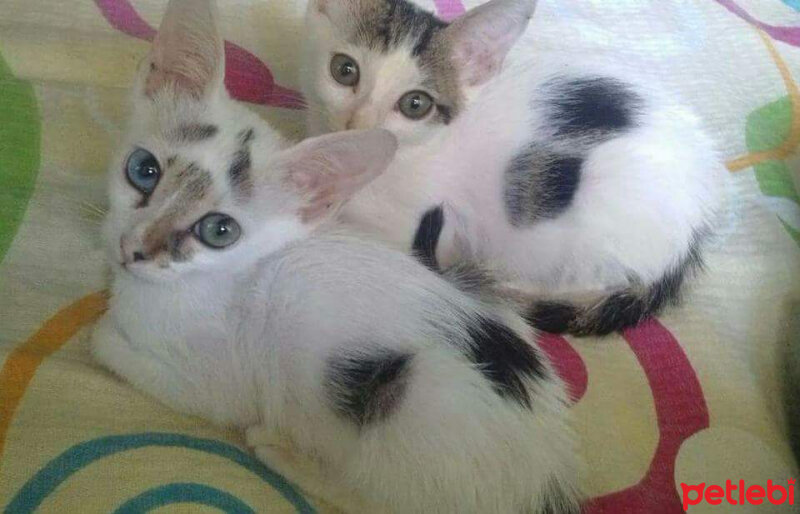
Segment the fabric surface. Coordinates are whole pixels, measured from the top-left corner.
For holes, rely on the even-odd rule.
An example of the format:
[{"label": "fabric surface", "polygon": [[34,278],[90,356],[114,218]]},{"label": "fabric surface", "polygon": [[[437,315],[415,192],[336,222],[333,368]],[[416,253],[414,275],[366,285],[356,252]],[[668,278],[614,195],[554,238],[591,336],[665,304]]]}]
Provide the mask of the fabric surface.
[{"label": "fabric surface", "polygon": [[[682,513],[679,483],[723,484],[728,479],[756,484],[798,476],[786,435],[780,376],[794,304],[800,302],[800,156],[800,4],[794,0],[542,0],[527,37],[515,53],[567,48],[584,53],[612,51],[615,58],[633,63],[679,94],[702,115],[730,169],[724,218],[707,254],[707,272],[692,284],[683,306],[620,335],[598,340],[542,336],[543,343],[570,385],[577,429],[586,463],[582,476],[589,514]],[[87,329],[104,309],[106,278],[99,225],[106,199],[104,175],[125,118],[127,89],[165,8],[166,0],[3,0],[0,20],[0,366],[0,506],[7,512],[139,512],[160,508],[159,512],[327,512],[244,451],[241,436],[175,413],[99,368],[88,355]],[[302,104],[296,89],[304,0],[220,0],[228,63],[226,83],[234,96],[250,103],[290,136],[301,136]],[[445,19],[457,16],[465,8],[459,0],[427,0]],[[795,507],[739,506],[735,512],[791,512]],[[731,507],[692,506],[690,512],[729,512]]]}]

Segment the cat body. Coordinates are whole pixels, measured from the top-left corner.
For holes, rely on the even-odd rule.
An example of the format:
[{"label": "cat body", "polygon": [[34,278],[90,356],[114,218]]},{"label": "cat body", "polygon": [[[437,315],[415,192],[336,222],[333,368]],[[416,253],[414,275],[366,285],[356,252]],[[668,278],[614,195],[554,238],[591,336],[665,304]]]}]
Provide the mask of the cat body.
[{"label": "cat body", "polygon": [[[309,39],[305,86],[311,131],[317,133],[352,128],[384,127],[399,136],[400,151],[388,171],[357,194],[341,213],[346,222],[365,227],[400,248],[409,248],[425,212],[440,205],[448,213],[437,253],[444,265],[463,259],[477,260],[503,277],[510,289],[536,299],[529,318],[544,329],[582,334],[606,333],[639,321],[676,297],[684,277],[700,266],[700,246],[712,223],[723,168],[697,117],[665,93],[625,69],[580,56],[515,48],[514,59],[503,60],[529,22],[534,4],[531,0],[491,0],[448,25],[403,0],[318,0],[310,5],[306,21],[315,36]],[[325,60],[330,55],[348,55],[359,74],[357,86],[345,87],[337,67],[327,71]],[[429,111],[420,118],[402,100],[415,91]]]},{"label": "cat body", "polygon": [[229,98],[222,84],[224,60],[212,5],[207,0],[171,0],[151,53],[140,69],[128,137],[110,172],[111,207],[104,230],[114,280],[109,308],[91,336],[96,359],[137,387],[174,408],[225,426],[243,428],[256,455],[288,479],[350,512],[416,512],[511,513],[578,512],[575,481],[577,461],[562,382],[533,340],[528,324],[506,305],[463,291],[407,255],[326,223],[336,209],[386,167],[396,149],[395,137],[382,130],[327,135],[290,147],[261,119]]}]

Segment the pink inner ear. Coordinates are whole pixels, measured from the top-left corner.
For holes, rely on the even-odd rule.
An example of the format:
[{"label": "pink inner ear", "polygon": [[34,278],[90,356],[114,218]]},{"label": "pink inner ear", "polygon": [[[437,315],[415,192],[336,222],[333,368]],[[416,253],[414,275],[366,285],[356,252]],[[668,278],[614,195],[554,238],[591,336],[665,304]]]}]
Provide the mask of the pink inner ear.
[{"label": "pink inner ear", "polygon": [[199,83],[196,77],[192,78],[175,71],[161,69],[154,62],[151,66],[151,70],[145,82],[145,94],[151,97],[157,92],[162,90],[170,85],[174,85],[175,89],[186,93],[195,98],[200,98],[204,94],[206,82]]},{"label": "pink inner ear", "polygon": [[289,179],[294,187],[304,192],[309,192],[315,189],[318,185],[321,179],[320,174],[300,166],[296,166],[289,169]]},{"label": "pink inner ear", "polygon": [[480,84],[489,79],[496,71],[502,59],[493,54],[492,50],[485,45],[471,41],[467,41],[462,46],[455,54],[455,58],[462,70],[462,80],[469,86],[475,86]]},{"label": "pink inner ear", "polygon": [[[285,108],[300,109],[305,105],[299,92],[285,88],[275,83],[272,74],[264,63],[255,56],[233,43],[226,41],[225,48],[227,73],[225,83],[232,96],[239,100],[253,103],[271,105]],[[149,41],[155,37],[156,32],[136,11],[129,0],[94,0],[103,15],[112,27],[130,36]]]},{"label": "pink inner ear", "polygon": [[322,14],[328,14],[328,0],[311,0],[315,5],[318,12]]},{"label": "pink inner ear", "polygon": [[453,22],[446,32],[451,40],[454,60],[460,69],[461,80],[468,86],[478,85],[486,81],[499,70],[508,52],[517,41],[527,27],[535,5],[532,0],[492,0],[475,8]]},{"label": "pink inner ear", "polygon": [[151,53],[152,63],[145,85],[146,94],[151,95],[160,89],[172,85],[179,91],[195,97],[199,97],[216,85],[223,72],[221,41],[216,31],[214,16],[211,6],[194,2],[174,1],[169,3],[158,32],[154,39]]}]

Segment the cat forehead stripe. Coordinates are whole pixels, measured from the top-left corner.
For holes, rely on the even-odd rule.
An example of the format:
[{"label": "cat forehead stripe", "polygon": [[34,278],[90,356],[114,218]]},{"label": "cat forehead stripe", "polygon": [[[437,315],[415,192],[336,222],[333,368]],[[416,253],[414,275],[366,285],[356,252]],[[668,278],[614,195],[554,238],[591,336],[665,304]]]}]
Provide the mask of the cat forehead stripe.
[{"label": "cat forehead stripe", "polygon": [[228,170],[228,176],[232,187],[239,198],[247,198],[252,194],[253,184],[251,173],[252,160],[250,150],[250,143],[254,138],[254,130],[251,128],[241,131],[237,136],[240,146],[234,154],[232,162]]},{"label": "cat forehead stripe", "polygon": [[364,20],[359,24],[355,34],[357,42],[385,51],[403,44],[412,44],[412,55],[417,56],[426,50],[435,32],[447,26],[447,23],[439,19],[434,15],[405,0],[377,0],[375,8],[364,11]]},{"label": "cat forehead stripe", "polygon": [[212,124],[194,123],[180,125],[171,135],[171,139],[181,142],[188,143],[195,143],[204,141],[213,137],[217,134],[219,130],[217,126]]}]

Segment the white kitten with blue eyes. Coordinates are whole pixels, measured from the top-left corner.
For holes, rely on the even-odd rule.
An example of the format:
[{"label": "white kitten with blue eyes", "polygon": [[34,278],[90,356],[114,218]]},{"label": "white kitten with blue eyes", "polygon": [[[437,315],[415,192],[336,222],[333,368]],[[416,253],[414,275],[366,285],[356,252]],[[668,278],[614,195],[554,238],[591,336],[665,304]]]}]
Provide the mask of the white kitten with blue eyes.
[{"label": "white kitten with blue eyes", "polygon": [[461,291],[405,254],[323,226],[334,210],[385,168],[396,150],[396,138],[382,130],[332,134],[290,147],[260,118],[229,98],[222,84],[224,54],[209,0],[172,0],[134,90],[134,109],[127,138],[110,171],[110,212],[104,229],[113,276],[111,304],[92,336],[93,353],[105,366],[172,407],[224,425],[247,429],[247,441],[258,456],[291,481],[351,512],[507,514],[541,512],[576,513],[576,455],[563,386],[523,320],[507,307]]},{"label": "white kitten with blue eyes", "polygon": [[533,15],[535,0],[490,0],[448,25],[406,0],[310,0],[307,15],[308,38],[303,79],[308,108],[308,127],[313,134],[356,128],[385,128],[397,135],[401,148],[390,169],[350,200],[342,214],[344,220],[377,233],[398,247],[428,254],[426,262],[474,259],[495,270],[511,291],[531,302],[528,320],[547,331],[601,335],[637,323],[678,298],[683,282],[701,266],[700,249],[712,223],[723,166],[693,113],[634,73],[584,57],[515,49],[515,61],[504,62]]}]

